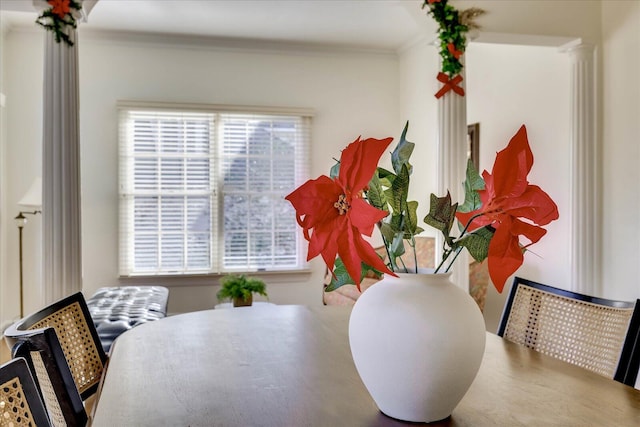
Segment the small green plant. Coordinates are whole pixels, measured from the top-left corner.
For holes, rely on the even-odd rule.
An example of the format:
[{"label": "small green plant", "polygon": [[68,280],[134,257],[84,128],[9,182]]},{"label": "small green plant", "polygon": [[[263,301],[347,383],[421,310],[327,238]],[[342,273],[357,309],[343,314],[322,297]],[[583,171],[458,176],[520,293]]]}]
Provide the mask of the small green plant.
[{"label": "small green plant", "polygon": [[248,277],[243,274],[230,274],[221,279],[221,288],[216,295],[219,301],[232,300],[235,307],[242,306],[248,306],[252,305],[253,293],[268,297],[265,284],[261,279],[254,277]]}]

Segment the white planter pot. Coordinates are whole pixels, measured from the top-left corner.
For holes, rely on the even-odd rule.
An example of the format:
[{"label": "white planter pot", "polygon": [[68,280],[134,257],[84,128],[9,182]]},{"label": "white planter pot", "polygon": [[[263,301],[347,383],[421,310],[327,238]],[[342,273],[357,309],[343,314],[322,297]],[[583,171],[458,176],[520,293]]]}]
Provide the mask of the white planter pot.
[{"label": "white planter pot", "polygon": [[478,372],[484,352],[485,342],[485,323],[479,308],[473,299],[449,280],[451,273],[443,274],[399,274],[399,278],[388,276],[365,291],[357,301],[351,314],[349,325],[349,338],[353,358],[360,377],[380,410],[390,417],[413,422],[431,422],[445,419],[451,414],[470,386]]}]

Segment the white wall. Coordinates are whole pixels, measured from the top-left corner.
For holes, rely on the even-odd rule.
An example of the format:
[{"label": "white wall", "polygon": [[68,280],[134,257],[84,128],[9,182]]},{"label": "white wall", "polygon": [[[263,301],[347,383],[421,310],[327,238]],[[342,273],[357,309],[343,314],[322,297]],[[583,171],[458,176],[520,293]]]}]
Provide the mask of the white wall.
[{"label": "white wall", "polygon": [[[477,23],[481,25],[483,32],[501,33],[515,35],[534,35],[550,37],[582,37],[592,42],[597,42],[600,37],[601,22],[600,17],[601,0],[517,0],[513,1],[497,0],[454,0],[449,3],[461,10],[473,7],[478,7],[488,12],[477,19]],[[602,3],[607,3],[611,0],[603,0]]]},{"label": "white wall", "polygon": [[6,209],[2,209],[6,204],[5,198],[6,190],[6,180],[1,178],[6,169],[5,164],[6,117],[5,108],[6,98],[4,93],[5,83],[5,68],[6,61],[4,60],[5,44],[5,40],[8,29],[5,20],[0,17],[0,331],[9,317],[5,315],[6,308],[3,302],[7,300],[8,290],[1,284],[6,283],[6,257],[1,255],[6,254],[7,248],[6,230],[3,220]]},{"label": "white wall", "polygon": [[[2,171],[3,201],[1,226],[3,231],[2,262],[2,291],[0,303],[2,310],[2,318],[0,324],[19,317],[19,261],[18,230],[13,219],[21,209],[17,203],[27,191],[36,176],[41,175],[42,157],[41,144],[42,140],[43,42],[44,35],[40,32],[25,37],[11,28],[4,38],[2,78],[6,97],[6,105],[3,112],[6,122],[5,137],[2,143]],[[41,286],[41,216],[26,215],[28,221],[23,229],[24,283],[24,312],[28,313],[40,307],[43,301],[43,294]]]},{"label": "white wall", "polygon": [[[438,155],[437,146],[438,130],[437,101],[433,94],[438,90],[436,76],[438,72],[439,62],[436,47],[424,40],[406,49],[401,53],[399,61],[400,101],[401,127],[409,120],[409,131],[407,135],[407,140],[416,143],[412,157],[414,168],[411,178],[409,199],[419,201],[418,218],[420,223],[428,213],[430,193],[437,191],[437,163]],[[432,228],[421,225],[425,230],[425,235],[436,236],[436,231]]]},{"label": "white wall", "polygon": [[[524,263],[515,274],[533,280],[570,290],[570,277],[571,269],[567,262],[570,256],[570,97],[570,67],[568,55],[560,53],[556,48],[472,43],[467,50],[467,114],[469,123],[480,123],[480,170],[491,171],[497,151],[501,151],[523,123],[526,127],[529,141],[534,157],[534,164],[528,178],[531,183],[539,186],[551,196],[558,206],[560,218],[546,226],[547,234],[526,253]],[[495,331],[509,287],[507,285],[500,296],[493,287],[489,287],[486,308],[486,323],[489,330]]]},{"label": "white wall", "polygon": [[[397,59],[394,54],[364,53],[337,53],[282,51],[260,52],[209,46],[192,46],[126,41],[114,42],[81,34],[79,43],[80,79],[80,124],[82,191],[83,283],[85,294],[91,295],[99,286],[119,285],[118,272],[117,122],[116,105],[117,100],[131,100],[296,107],[312,108],[316,113],[313,121],[312,176],[327,173],[341,149],[360,135],[380,138],[399,135],[398,106]],[[13,137],[25,145],[8,147],[15,164],[7,173],[13,181],[24,171],[23,159],[32,159],[36,168],[41,162],[36,153],[40,151],[41,129],[42,33],[20,32],[9,38],[8,61],[21,65],[8,75],[12,82],[10,92],[15,101],[12,111],[15,121],[28,127],[29,137]],[[320,259],[311,263],[311,273],[293,276],[261,276],[267,281],[270,300],[277,303],[321,304],[323,265]],[[210,308],[215,302],[214,278],[192,277],[171,281],[170,311],[186,311]],[[159,279],[153,278],[142,282],[163,284]]]},{"label": "white wall", "polygon": [[[568,57],[551,48],[471,43],[466,52],[466,94],[468,123],[480,123],[480,170],[492,168],[496,152],[503,149],[522,124],[526,125],[535,160],[530,180],[547,191],[559,206],[561,218],[547,227],[549,233],[525,257],[525,264],[515,273],[528,278],[568,288],[570,269],[565,261],[569,256],[569,129],[569,81],[570,73]],[[438,69],[438,59],[435,47],[427,43],[420,43],[406,50],[400,57],[401,113],[411,120],[412,141],[417,143],[414,164],[418,165],[413,176],[414,189],[419,188],[418,200],[423,211],[428,209],[428,195],[437,189],[436,180],[437,172],[433,162],[437,157],[437,101],[433,94],[439,89],[436,77]],[[491,286],[487,306],[487,327],[492,331],[501,311],[508,286],[500,296]],[[435,235],[434,229],[427,227],[426,234]]]},{"label": "white wall", "polygon": [[603,263],[604,289],[609,297],[632,300],[640,297],[640,192],[638,188],[640,181],[640,157],[640,1],[602,1],[603,33],[602,37],[603,87],[603,202]]}]

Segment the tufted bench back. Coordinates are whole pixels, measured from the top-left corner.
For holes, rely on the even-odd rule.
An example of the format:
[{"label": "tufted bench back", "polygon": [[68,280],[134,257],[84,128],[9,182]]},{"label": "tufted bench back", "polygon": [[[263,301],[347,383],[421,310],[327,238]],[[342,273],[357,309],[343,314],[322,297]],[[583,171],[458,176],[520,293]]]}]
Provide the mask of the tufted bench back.
[{"label": "tufted bench back", "polygon": [[155,286],[123,286],[121,287],[108,287],[100,288],[87,302],[89,310],[104,349],[108,352],[114,340],[123,332],[143,323],[160,319],[166,316],[169,290],[165,287]]}]

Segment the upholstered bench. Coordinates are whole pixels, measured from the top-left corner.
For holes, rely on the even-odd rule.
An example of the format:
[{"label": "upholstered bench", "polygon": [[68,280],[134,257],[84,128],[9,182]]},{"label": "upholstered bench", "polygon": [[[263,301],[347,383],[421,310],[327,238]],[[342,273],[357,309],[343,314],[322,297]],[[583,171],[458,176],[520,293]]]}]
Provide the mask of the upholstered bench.
[{"label": "upholstered bench", "polygon": [[100,288],[87,302],[88,307],[105,352],[109,351],[114,340],[122,333],[140,324],[160,319],[166,316],[169,289],[164,287],[154,286],[124,286],[122,287],[108,287]]}]

